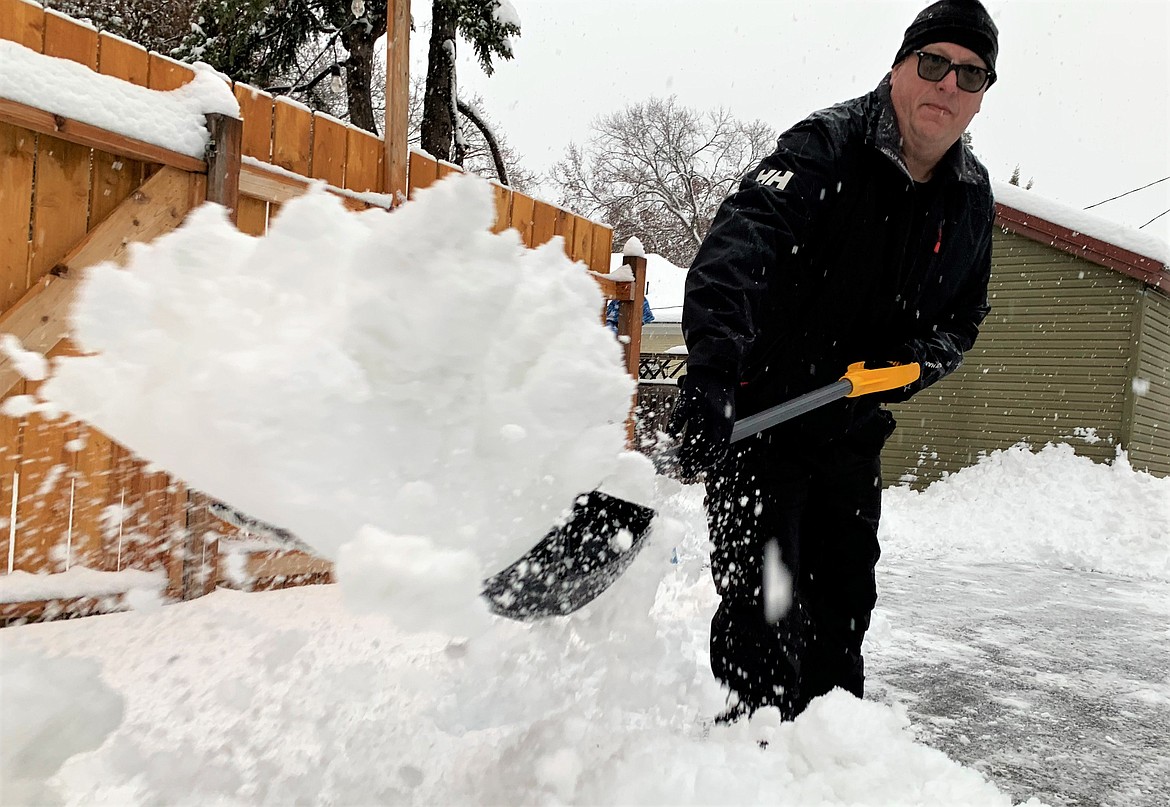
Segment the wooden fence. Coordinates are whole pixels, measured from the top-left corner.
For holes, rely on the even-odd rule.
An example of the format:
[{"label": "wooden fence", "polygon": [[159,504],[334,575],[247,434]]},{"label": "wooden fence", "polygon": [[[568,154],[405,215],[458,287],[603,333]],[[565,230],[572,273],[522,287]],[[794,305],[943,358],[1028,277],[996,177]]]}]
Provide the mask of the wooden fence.
[{"label": "wooden fence", "polygon": [[[232,87],[243,119],[208,116],[214,146],[202,161],[0,97],[0,333],[16,333],[26,348],[54,357],[70,353],[65,320],[80,268],[120,258],[129,242],[149,240],[176,227],[190,209],[208,199],[226,204],[241,230],[259,236],[284,202],[303,192],[312,178],[322,180],[353,209],[391,205],[384,191],[383,144],[376,136],[239,82]],[[8,553],[0,558],[0,577],[15,570],[49,575],[79,566],[102,571],[163,570],[168,598],[185,600],[211,592],[221,579],[219,542],[237,540],[240,531],[211,515],[204,498],[95,430],[31,414],[0,418],[0,530]],[[42,54],[75,61],[98,73],[154,90],[173,90],[193,78],[192,68],[24,0],[0,0],[0,36]],[[514,190],[496,185],[497,232],[512,226],[530,248],[562,235],[567,254],[601,275],[609,272],[612,230]],[[621,300],[620,323],[632,376],[637,376],[645,261],[635,259],[633,283],[597,278],[608,298]],[[318,559],[277,551],[251,554],[245,576],[253,580],[326,579],[330,568]],[[99,600],[81,593],[52,602],[0,602],[0,622],[120,607],[118,598]],[[410,194],[459,169],[415,152],[410,155]],[[36,392],[37,384],[23,379],[10,358],[0,356],[0,394],[5,400]]]}]

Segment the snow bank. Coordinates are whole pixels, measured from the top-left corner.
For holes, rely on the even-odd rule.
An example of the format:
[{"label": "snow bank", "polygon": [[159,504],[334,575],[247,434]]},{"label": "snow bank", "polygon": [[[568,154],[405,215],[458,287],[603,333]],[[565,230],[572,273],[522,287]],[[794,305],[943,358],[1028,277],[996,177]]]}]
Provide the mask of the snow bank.
[{"label": "snow bank", "polygon": [[5,804],[49,804],[57,797],[46,781],[73,755],[98,747],[122,720],[123,698],[101,681],[98,663],[88,659],[48,658],[30,652],[6,650],[0,670],[0,777]]},{"label": "snow bank", "polygon": [[11,41],[0,39],[0,97],[190,156],[202,159],[210,138],[204,116],[215,112],[239,118],[239,107],[228,84],[207,65],[194,65],[194,79],[178,89],[165,92],[152,90],[96,73],[83,65],[69,60],[42,55]]},{"label": "snow bank", "polygon": [[[464,642],[433,634],[404,634],[383,614],[356,616],[344,608],[336,585],[258,594],[223,591],[191,603],[160,610],[29,627],[0,633],[3,652],[53,646],[102,661],[105,676],[127,699],[125,720],[100,749],[72,758],[51,781],[73,804],[322,804],[596,804],[953,805],[1006,806],[1012,802],[979,774],[916,742],[903,711],[835,692],[817,701],[795,723],[781,724],[775,711],[759,712],[750,723],[712,727],[710,717],[724,705],[706,662],[706,625],[715,594],[698,555],[690,550],[700,535],[674,532],[668,526],[663,537],[684,542],[680,565],[671,565],[662,541],[637,560],[609,598],[576,617],[527,626],[500,621],[490,633]],[[672,570],[648,618],[641,578],[661,579],[663,567]],[[692,490],[674,499],[671,518],[697,514]]]},{"label": "snow bank", "polygon": [[1170,581],[1170,480],[1133,470],[1122,451],[1111,464],[1096,463],[1075,453],[1069,444],[1048,445],[1036,452],[1023,444],[985,456],[976,465],[936,482],[921,493],[901,486],[885,490],[880,537],[884,551],[906,559],[941,557],[964,560],[1033,562]]}]

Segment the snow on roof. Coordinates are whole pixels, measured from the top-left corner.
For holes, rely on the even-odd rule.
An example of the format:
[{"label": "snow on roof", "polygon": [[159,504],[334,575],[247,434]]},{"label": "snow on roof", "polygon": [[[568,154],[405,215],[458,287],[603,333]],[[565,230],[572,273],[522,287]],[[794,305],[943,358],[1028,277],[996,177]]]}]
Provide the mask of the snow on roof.
[{"label": "snow on roof", "polygon": [[1129,226],[1120,224],[1092,213],[1046,198],[1041,195],[1004,182],[992,181],[992,188],[996,202],[1016,210],[1068,229],[1075,234],[1083,234],[1161,263],[1165,267],[1170,265],[1170,245],[1158,237]]},{"label": "snow on roof", "polygon": [[[645,255],[647,262],[647,282],[646,297],[656,321],[661,322],[680,322],[687,268],[678,267],[660,255],[654,253]],[[623,264],[623,255],[619,253],[612,253],[611,258],[611,272]]]},{"label": "snow on roof", "polygon": [[203,158],[209,139],[205,121],[205,114],[216,113],[239,117],[239,107],[230,88],[209,68],[194,65],[195,75],[192,81],[173,91],[150,90],[113,77],[101,75],[78,63],[41,54],[8,40],[0,40],[0,97],[192,157]]}]

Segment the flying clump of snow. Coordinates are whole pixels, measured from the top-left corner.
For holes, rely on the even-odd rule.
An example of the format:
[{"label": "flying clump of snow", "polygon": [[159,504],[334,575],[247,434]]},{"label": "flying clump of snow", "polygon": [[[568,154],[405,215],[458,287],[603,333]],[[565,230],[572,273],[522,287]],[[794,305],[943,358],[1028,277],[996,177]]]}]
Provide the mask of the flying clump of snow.
[{"label": "flying clump of snow", "polygon": [[535,251],[524,248],[516,231],[492,234],[494,204],[488,182],[456,176],[421,192],[400,210],[353,214],[331,195],[319,190],[286,204],[264,239],[240,234],[217,205],[202,206],[177,231],[131,251],[127,270],[104,264],[86,272],[71,319],[78,343],[87,356],[59,360],[41,395],[197,488],[253,516],[286,528],[339,565],[339,575],[360,607],[393,606],[411,625],[439,622],[454,634],[483,626],[479,582],[531,548],[583,492],[594,489],[617,469],[629,485],[653,476],[651,464],[636,454],[621,458],[633,383],[623,370],[619,345],[600,323],[601,293],[582,266],[568,261],[560,238]]}]

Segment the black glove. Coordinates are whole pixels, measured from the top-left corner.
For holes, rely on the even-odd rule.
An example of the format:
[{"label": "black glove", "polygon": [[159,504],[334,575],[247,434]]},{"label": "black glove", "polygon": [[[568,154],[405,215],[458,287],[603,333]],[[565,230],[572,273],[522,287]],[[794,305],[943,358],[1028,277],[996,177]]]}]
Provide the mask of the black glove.
[{"label": "black glove", "polygon": [[[904,344],[891,350],[866,358],[864,365],[866,369],[875,369],[920,362],[917,355],[909,344]],[[906,401],[925,386],[920,375],[919,380],[905,386],[879,392],[872,393],[866,396],[872,400],[884,403],[898,403]]]},{"label": "black glove", "polygon": [[735,418],[734,388],[730,382],[716,375],[696,369],[683,377],[679,384],[679,394],[667,427],[668,433],[679,440],[678,457],[680,474],[684,478],[692,478],[701,472],[710,470],[727,454]]}]

